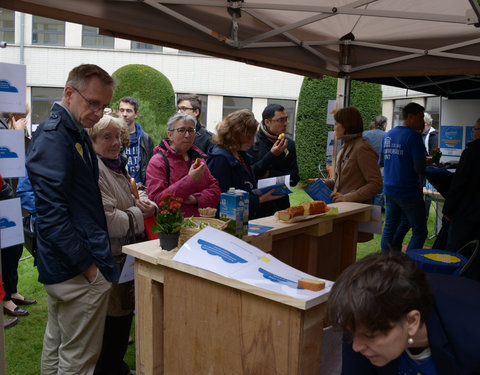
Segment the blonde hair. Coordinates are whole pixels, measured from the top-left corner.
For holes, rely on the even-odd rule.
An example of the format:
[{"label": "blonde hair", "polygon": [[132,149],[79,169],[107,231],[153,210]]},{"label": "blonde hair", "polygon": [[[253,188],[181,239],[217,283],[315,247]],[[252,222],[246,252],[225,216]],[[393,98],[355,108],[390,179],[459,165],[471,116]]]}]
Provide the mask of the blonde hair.
[{"label": "blonde hair", "polygon": [[[123,120],[124,119],[112,114],[105,115],[91,128],[87,129],[87,132],[93,142],[95,142],[98,135],[111,124],[115,125],[122,133],[122,129],[126,127]],[[122,139],[122,146],[123,144],[123,137]]]},{"label": "blonde hair", "polygon": [[24,113],[16,112],[18,113],[9,112],[3,113],[4,118],[6,119],[9,127],[9,129],[14,129],[13,124],[12,118],[14,117],[17,121],[19,117],[20,118],[27,117],[30,111],[30,107],[28,103],[26,103],[26,110]]},{"label": "blonde hair", "polygon": [[230,151],[238,151],[243,143],[255,135],[259,124],[250,110],[242,109],[231,113],[222,121],[216,126],[217,134],[212,137],[215,143]]}]

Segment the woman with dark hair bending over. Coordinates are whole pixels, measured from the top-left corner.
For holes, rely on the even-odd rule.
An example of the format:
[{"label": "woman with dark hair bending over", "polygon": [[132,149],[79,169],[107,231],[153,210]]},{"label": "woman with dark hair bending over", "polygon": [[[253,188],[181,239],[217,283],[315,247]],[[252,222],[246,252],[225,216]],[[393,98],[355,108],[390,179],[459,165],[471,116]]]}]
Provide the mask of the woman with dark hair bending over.
[{"label": "woman with dark hair bending over", "polygon": [[343,329],[345,333],[343,348],[342,374],[423,375],[463,375],[480,373],[480,326],[477,321],[480,314],[480,283],[456,276],[437,274],[425,274],[415,263],[400,252],[389,252],[370,255],[349,267],[339,277],[333,287],[328,302],[328,316],[332,324]]},{"label": "woman with dark hair bending over", "polygon": [[255,175],[264,175],[266,170],[254,170],[252,157],[246,152],[254,143],[255,136],[259,124],[250,110],[242,109],[231,113],[221,122],[217,126],[217,134],[213,136],[213,140],[216,144],[210,151],[208,155],[208,167],[213,175],[218,181],[220,186],[221,192],[225,192],[231,187],[249,192],[250,194],[249,207],[249,218],[254,220],[259,214],[259,208],[261,203],[278,199],[285,195],[271,195],[274,189],[262,195],[257,195],[251,191],[257,188],[257,183]]}]

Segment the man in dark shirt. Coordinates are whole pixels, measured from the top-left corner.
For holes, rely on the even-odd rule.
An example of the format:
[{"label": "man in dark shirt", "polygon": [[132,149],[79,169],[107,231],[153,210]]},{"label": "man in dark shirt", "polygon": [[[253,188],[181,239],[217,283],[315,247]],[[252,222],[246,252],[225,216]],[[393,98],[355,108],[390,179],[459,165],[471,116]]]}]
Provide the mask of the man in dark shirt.
[{"label": "man in dark shirt", "polygon": [[[293,139],[287,136],[282,139],[278,138],[281,133],[285,134],[288,121],[288,117],[284,107],[277,104],[270,104],[264,110],[262,114],[262,121],[255,137],[255,143],[248,152],[254,157],[254,170],[259,171],[267,171],[261,176],[255,176],[257,179],[277,176],[290,175],[290,185],[295,186],[300,179],[297,161],[295,143]],[[286,195],[279,199],[262,203],[259,212],[259,217],[271,216],[277,211],[290,207],[289,197]]]},{"label": "man in dark shirt", "polygon": [[199,119],[201,112],[202,103],[200,97],[193,94],[185,95],[178,98],[177,103],[177,108],[179,113],[186,113],[193,116],[197,119],[196,127],[195,128],[196,132],[194,141],[194,145],[199,148],[202,152],[206,154],[213,145],[212,138],[212,133],[205,129],[200,122]]}]

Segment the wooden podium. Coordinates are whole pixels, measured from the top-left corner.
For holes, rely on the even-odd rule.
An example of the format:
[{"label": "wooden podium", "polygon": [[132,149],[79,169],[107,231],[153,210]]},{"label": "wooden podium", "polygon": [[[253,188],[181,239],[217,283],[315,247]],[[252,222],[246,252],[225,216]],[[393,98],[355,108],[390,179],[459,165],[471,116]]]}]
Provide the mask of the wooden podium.
[{"label": "wooden podium", "polygon": [[122,251],[135,257],[136,319],[136,345],[137,373],[145,375],[183,375],[198,374],[213,375],[217,374],[260,375],[274,374],[279,375],[318,375],[320,370],[321,347],[328,292],[308,302],[250,285],[172,260],[174,253],[160,250],[158,239],[124,247]]},{"label": "wooden podium", "polygon": [[[167,252],[160,249],[158,240],[124,246],[123,251],[135,257],[136,319],[136,345],[137,373],[144,375],[213,375],[217,374],[242,375],[318,375],[320,371],[321,348],[328,293],[308,302],[253,286],[194,267],[173,261],[174,252]],[[371,205],[343,202],[330,205],[339,209],[338,216],[319,217],[298,223],[282,223],[271,217],[254,220],[250,223],[270,226],[274,228],[258,236],[247,236],[244,240],[276,257],[285,263],[303,271],[330,280],[335,280],[342,270],[355,261],[357,240],[357,222],[370,220]]]}]

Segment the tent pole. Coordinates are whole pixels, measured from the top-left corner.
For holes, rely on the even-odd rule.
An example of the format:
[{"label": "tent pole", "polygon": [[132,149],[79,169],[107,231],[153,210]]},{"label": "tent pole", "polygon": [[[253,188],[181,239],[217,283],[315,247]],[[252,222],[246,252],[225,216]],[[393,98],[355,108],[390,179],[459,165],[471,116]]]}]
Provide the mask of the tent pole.
[{"label": "tent pole", "polygon": [[[351,80],[348,76],[347,78],[337,78],[337,88],[336,109],[337,111],[342,108],[346,107],[350,105],[350,100]],[[335,176],[336,168],[336,163],[338,140],[334,134],[334,139],[332,157],[332,169],[331,176]]]}]

